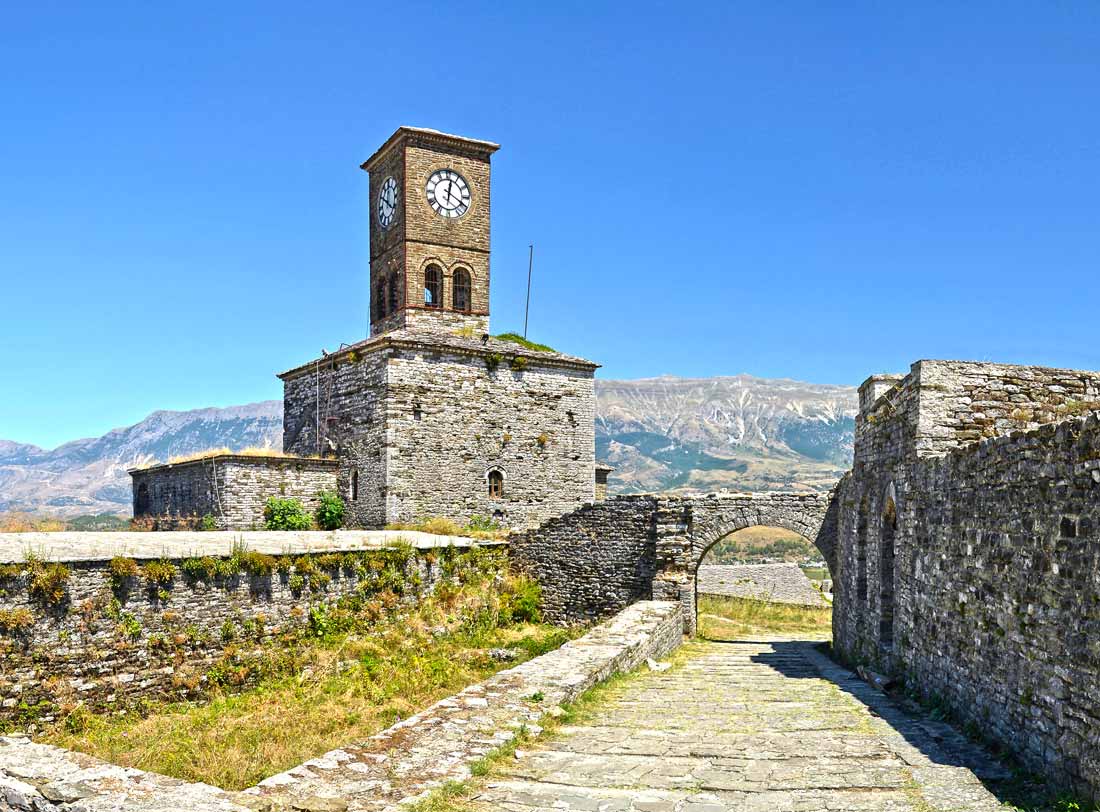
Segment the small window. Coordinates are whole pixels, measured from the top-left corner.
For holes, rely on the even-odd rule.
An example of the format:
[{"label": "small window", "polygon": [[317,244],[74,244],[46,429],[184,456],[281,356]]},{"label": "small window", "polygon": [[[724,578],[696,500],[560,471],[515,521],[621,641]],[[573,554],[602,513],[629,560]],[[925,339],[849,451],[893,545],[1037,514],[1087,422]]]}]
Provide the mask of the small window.
[{"label": "small window", "polygon": [[488,477],[489,497],[493,499],[498,499],[503,497],[504,476],[502,472],[498,470],[489,471]]},{"label": "small window", "polygon": [[398,280],[396,274],[390,274],[387,285],[387,298],[386,315],[396,312],[398,308]]},{"label": "small window", "polygon": [[425,272],[424,293],[424,302],[426,307],[441,307],[443,299],[443,278],[441,269],[437,266],[433,265],[427,268]]},{"label": "small window", "polygon": [[359,474],[357,469],[352,471],[350,485],[350,501],[357,501],[359,497]]},{"label": "small window", "polygon": [[468,312],[471,310],[471,284],[469,271],[460,268],[455,271],[453,279],[453,307],[455,311]]}]

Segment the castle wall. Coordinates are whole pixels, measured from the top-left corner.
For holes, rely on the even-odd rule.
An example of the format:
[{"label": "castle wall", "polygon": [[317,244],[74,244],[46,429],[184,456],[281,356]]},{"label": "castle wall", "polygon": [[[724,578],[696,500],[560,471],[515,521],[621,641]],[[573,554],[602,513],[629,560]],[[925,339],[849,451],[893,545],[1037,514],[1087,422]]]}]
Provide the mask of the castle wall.
[{"label": "castle wall", "polygon": [[336,490],[336,461],[271,457],[219,455],[215,457],[153,467],[132,472],[135,519],[153,519],[158,529],[172,529],[194,525],[206,515],[213,516],[218,529],[258,529],[264,526],[264,508],[269,497],[296,498],[311,512],[317,508],[319,492]]},{"label": "castle wall", "polygon": [[[474,542],[464,538],[391,533],[210,533],[129,533],[55,533],[38,543],[27,540],[32,534],[0,534],[0,550],[18,551],[0,580],[5,595],[0,620],[0,719],[31,719],[50,714],[50,706],[85,703],[95,708],[127,708],[142,698],[193,698],[208,688],[211,675],[241,669],[231,679],[248,683],[247,659],[284,630],[307,623],[310,608],[370,589],[377,570],[367,565],[370,556],[382,556],[400,539],[416,549],[393,565],[402,571],[409,601],[434,586],[442,574],[442,547],[466,549]],[[245,564],[230,574],[195,577],[187,572],[187,560],[207,556],[224,564],[230,560],[232,547],[242,545],[294,563],[302,556],[312,561],[319,576],[294,570],[250,574]],[[22,567],[21,555],[30,546],[46,561],[62,560],[68,570],[62,602],[47,604],[29,593],[30,575],[9,572]],[[141,574],[123,579],[112,578],[109,561],[117,553],[141,563],[167,560],[176,570],[167,584],[152,584]],[[16,610],[30,614],[30,626],[12,628]]]},{"label": "castle wall", "polygon": [[[387,372],[386,430],[387,513],[390,521],[409,521],[420,517],[440,515],[464,524],[472,515],[499,516],[502,523],[511,528],[531,527],[594,500],[595,437],[595,397],[592,370],[545,364],[532,354],[522,372],[511,368],[510,359],[495,360],[493,369],[486,357],[424,347],[395,350]],[[490,496],[489,471],[500,471],[505,479],[500,499]]]},{"label": "castle wall", "polygon": [[[1093,373],[952,362],[923,362],[862,412],[857,423],[856,466],[840,487],[838,589],[848,598],[834,610],[834,640],[844,658],[904,677],[908,687],[947,706],[964,723],[1017,753],[1026,765],[1081,793],[1100,796],[1100,746],[1094,734],[1100,727],[1100,610],[1100,418],[1070,416],[1094,404],[1098,377]],[[889,503],[896,505],[896,524],[890,521]]]}]

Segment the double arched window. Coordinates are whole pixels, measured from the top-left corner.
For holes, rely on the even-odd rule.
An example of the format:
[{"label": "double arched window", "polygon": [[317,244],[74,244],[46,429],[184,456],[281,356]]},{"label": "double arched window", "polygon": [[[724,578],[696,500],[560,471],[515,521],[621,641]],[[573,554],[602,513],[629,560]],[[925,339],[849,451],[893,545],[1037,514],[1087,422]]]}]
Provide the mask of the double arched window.
[{"label": "double arched window", "polygon": [[437,308],[442,307],[443,301],[443,276],[442,271],[437,265],[429,265],[425,272],[424,283],[424,303],[426,307]]},{"label": "double arched window", "polygon": [[459,268],[454,271],[452,287],[453,309],[457,311],[468,312],[471,310],[471,286],[470,273],[465,269]]}]

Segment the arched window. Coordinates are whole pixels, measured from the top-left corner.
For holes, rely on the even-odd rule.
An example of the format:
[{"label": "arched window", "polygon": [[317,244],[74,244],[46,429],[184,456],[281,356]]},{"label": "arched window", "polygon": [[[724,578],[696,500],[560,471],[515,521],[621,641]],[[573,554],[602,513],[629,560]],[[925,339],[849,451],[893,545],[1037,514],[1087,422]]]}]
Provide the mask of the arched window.
[{"label": "arched window", "polygon": [[502,498],[503,494],[504,480],[504,476],[502,472],[498,470],[493,470],[488,473],[488,482],[489,498],[496,499]]},{"label": "arched window", "polygon": [[350,481],[350,501],[357,501],[359,497],[359,473],[357,469],[352,471]]},{"label": "arched window", "polygon": [[386,288],[384,278],[380,278],[376,281],[374,294],[372,298],[372,302],[375,320],[386,317]]},{"label": "arched window", "polygon": [[425,270],[424,285],[424,304],[428,307],[441,307],[443,302],[443,277],[442,270],[437,266],[431,265]]},{"label": "arched window", "polygon": [[862,602],[866,602],[868,595],[868,575],[867,552],[868,522],[868,515],[869,509],[868,498],[866,494],[861,501],[857,521],[856,554],[856,585],[857,599]]},{"label": "arched window", "polygon": [[134,510],[135,516],[140,517],[148,513],[150,500],[149,495],[149,489],[147,484],[143,482],[139,485],[134,502]]},{"label": "arched window", "polygon": [[895,538],[897,526],[897,511],[893,485],[891,485],[886,497],[882,515],[882,522],[880,556],[880,644],[885,647],[892,646],[894,639],[895,546]]},{"label": "arched window", "polygon": [[388,278],[387,287],[387,300],[386,315],[390,315],[398,310],[398,279],[396,273],[391,273]]},{"label": "arched window", "polygon": [[471,284],[469,271],[460,268],[454,271],[452,287],[453,309],[457,311],[468,312],[471,310]]}]

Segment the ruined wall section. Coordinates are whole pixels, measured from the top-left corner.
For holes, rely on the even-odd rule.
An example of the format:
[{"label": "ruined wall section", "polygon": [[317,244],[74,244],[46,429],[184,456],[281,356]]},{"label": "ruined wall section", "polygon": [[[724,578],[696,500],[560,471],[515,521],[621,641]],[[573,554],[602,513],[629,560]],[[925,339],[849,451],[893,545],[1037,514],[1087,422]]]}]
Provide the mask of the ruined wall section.
[{"label": "ruined wall section", "polygon": [[[443,578],[446,550],[437,550],[438,542],[416,542],[418,550],[395,548],[392,560],[385,548],[348,550],[345,541],[332,536],[331,552],[315,552],[324,544],[296,542],[301,534],[257,534],[268,540],[275,535],[287,537],[273,547],[290,553],[267,558],[269,563],[285,559],[286,569],[259,571],[254,560],[230,566],[224,542],[189,542],[194,562],[198,557],[232,571],[196,575],[184,557],[148,558],[149,550],[160,547],[150,534],[134,533],[139,539],[126,545],[146,548],[132,557],[140,566],[150,561],[167,562],[175,570],[167,582],[151,582],[142,572],[122,579],[112,574],[109,556],[64,561],[63,599],[47,604],[29,589],[31,577],[21,564],[5,565],[0,577],[4,593],[0,616],[0,718],[13,719],[50,717],[51,706],[70,707],[82,702],[96,708],[126,708],[143,698],[188,700],[204,693],[215,674],[229,677],[228,688],[249,682],[248,659],[278,638],[281,632],[307,624],[310,607],[331,603],[347,595],[379,593],[376,560],[402,573],[406,600],[413,601]],[[472,540],[440,537],[453,551],[468,548]],[[203,534],[185,534],[216,538],[223,534]]]},{"label": "ruined wall section", "polygon": [[320,491],[333,491],[336,487],[337,463],[331,460],[225,455],[159,466],[130,472],[133,480],[135,518],[151,520],[155,528],[164,530],[197,527],[205,516],[213,517],[217,530],[258,530],[264,526],[264,510],[267,500],[272,497],[298,499],[311,513],[318,507]]},{"label": "ruined wall section", "polygon": [[650,600],[657,566],[655,553],[657,498],[650,496],[622,496],[582,508],[570,514],[552,519],[537,529],[509,537],[509,553],[516,566],[539,582],[542,594],[543,617],[553,623],[587,622],[608,616],[639,600]]}]

